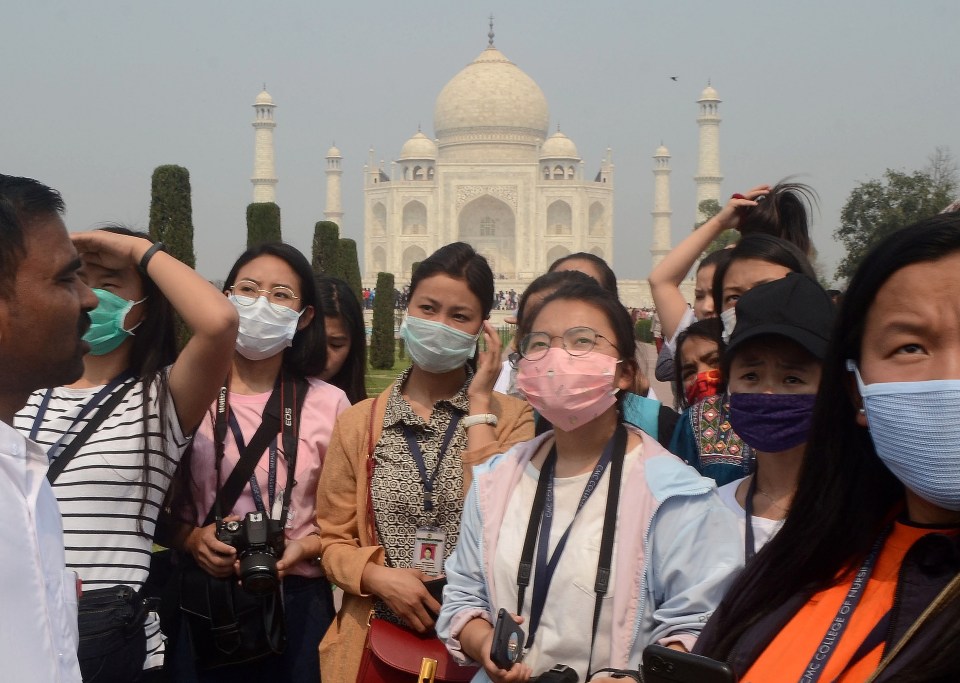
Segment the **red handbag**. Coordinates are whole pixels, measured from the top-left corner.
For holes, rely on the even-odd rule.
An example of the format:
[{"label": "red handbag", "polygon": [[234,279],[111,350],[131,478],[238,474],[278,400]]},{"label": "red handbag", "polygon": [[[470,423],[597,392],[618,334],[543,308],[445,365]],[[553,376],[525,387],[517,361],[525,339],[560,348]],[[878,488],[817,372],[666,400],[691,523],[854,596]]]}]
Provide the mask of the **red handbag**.
[{"label": "red handbag", "polygon": [[356,683],[400,683],[418,681],[423,657],[437,660],[435,683],[464,683],[470,681],[479,669],[475,666],[460,666],[452,658],[443,644],[436,635],[424,636],[382,619],[371,619]]}]

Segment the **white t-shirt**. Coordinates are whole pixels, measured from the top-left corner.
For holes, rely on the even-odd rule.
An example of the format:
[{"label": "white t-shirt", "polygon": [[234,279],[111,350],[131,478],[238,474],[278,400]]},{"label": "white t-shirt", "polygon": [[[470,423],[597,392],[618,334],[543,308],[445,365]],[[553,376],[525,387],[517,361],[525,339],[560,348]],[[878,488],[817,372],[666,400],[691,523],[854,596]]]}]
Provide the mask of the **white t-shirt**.
[{"label": "white t-shirt", "polygon": [[[577,670],[581,681],[586,677],[596,597],[594,589],[609,481],[609,466],[575,521],[551,583],[533,647],[524,659],[536,676],[558,664],[565,664]],[[496,605],[495,613],[502,607],[512,613],[516,612],[518,595],[517,572],[540,472],[529,463],[509,501],[501,528],[494,563],[494,581],[501,604]],[[591,472],[554,480],[555,512],[550,532],[548,557],[552,556],[556,545],[572,519]],[[593,670],[609,666],[612,629],[612,604],[616,582],[616,564],[614,560],[607,592],[603,600],[592,663]],[[522,614],[525,619],[523,630],[528,633],[535,575],[526,590]],[[640,452],[638,447],[626,453],[622,481],[627,481],[629,472]],[[619,543],[615,540],[613,554],[615,559]]]},{"label": "white t-shirt", "polygon": [[[741,537],[745,544],[746,522],[746,512],[736,499],[736,493],[738,486],[747,478],[745,477],[719,487],[718,492],[723,503],[736,514]],[[755,551],[759,551],[781,528],[784,520],[774,520],[760,517],[753,515],[752,524],[754,537]]]},{"label": "white t-shirt", "polygon": [[[188,442],[181,431],[172,399],[168,396],[165,410],[166,424],[161,427],[157,382],[151,383],[148,416],[150,451],[149,484],[143,478],[143,385],[138,379],[120,403],[93,433],[53,484],[63,519],[67,567],[76,571],[87,590],[125,584],[138,591],[147,579],[157,518],[167,489]],[[79,423],[73,424],[83,405],[90,401],[102,387],[78,389],[59,387],[54,389],[35,439],[45,451],[66,434],[61,447],[66,447],[97,411],[92,409]],[[163,664],[164,640],[156,613],[151,612],[146,620],[147,650],[145,668],[154,668]],[[23,435],[29,435],[46,389],[31,394],[26,406],[15,417],[14,425]],[[146,485],[147,503],[140,505]],[[161,439],[161,432],[166,434],[165,443]]]}]

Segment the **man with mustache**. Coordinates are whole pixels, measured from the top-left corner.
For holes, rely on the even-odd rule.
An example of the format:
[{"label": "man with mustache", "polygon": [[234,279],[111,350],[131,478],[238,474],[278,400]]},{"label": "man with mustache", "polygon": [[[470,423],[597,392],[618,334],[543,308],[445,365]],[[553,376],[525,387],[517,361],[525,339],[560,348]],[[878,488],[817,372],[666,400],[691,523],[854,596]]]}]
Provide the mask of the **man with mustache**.
[{"label": "man with mustache", "polygon": [[81,339],[89,324],[89,313],[98,303],[93,291],[77,278],[81,263],[61,217],[65,207],[60,193],[32,179],[0,175],[0,520],[0,553],[6,560],[0,564],[0,590],[3,606],[0,615],[0,659],[3,663],[5,679],[73,683],[81,680],[77,657],[77,601],[80,588],[74,572],[66,570],[61,518],[55,497],[45,475],[48,464],[45,452],[12,428],[13,418],[34,390],[73,382],[83,373],[83,357],[90,347]]}]

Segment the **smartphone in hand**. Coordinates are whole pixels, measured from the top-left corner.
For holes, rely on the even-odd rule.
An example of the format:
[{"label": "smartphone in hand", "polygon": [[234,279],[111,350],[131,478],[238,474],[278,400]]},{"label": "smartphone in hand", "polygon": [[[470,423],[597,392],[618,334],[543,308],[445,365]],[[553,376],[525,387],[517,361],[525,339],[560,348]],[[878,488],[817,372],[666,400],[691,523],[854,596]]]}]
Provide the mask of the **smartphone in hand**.
[{"label": "smartphone in hand", "polygon": [[728,664],[702,656],[677,650],[654,644],[646,647],[643,652],[642,661],[643,679],[645,683],[737,683],[737,676]]},{"label": "smartphone in hand", "polygon": [[494,628],[494,634],[491,646],[490,658],[492,662],[502,669],[508,670],[520,660],[523,650],[525,635],[522,629],[506,609],[500,608]]}]

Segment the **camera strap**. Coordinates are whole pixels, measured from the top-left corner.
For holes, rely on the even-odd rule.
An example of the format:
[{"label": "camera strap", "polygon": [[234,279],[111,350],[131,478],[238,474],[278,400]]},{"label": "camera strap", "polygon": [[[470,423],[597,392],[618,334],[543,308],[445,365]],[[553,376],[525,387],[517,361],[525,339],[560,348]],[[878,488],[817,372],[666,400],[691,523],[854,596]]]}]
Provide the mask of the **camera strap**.
[{"label": "camera strap", "polygon": [[530,614],[530,627],[524,648],[529,649],[533,645],[552,579],[577,516],[594,491],[609,464],[610,475],[595,585],[596,600],[594,609],[588,670],[589,674],[603,600],[609,588],[614,540],[622,474],[627,442],[627,429],[620,423],[605,448],[586,485],[573,518],[548,559],[548,549],[553,513],[554,472],[557,458],[556,447],[552,447],[541,469],[518,571],[518,615],[522,613],[526,589],[530,583],[533,555],[536,548],[536,572]]},{"label": "camera strap", "polygon": [[206,526],[223,517],[223,513],[232,509],[252,476],[255,468],[271,441],[275,443],[279,432],[287,467],[287,484],[284,491],[280,526],[285,527],[295,474],[300,416],[308,385],[304,378],[293,379],[282,371],[264,408],[260,426],[248,444],[237,443],[240,456],[236,465],[224,485],[220,486],[227,430],[230,417],[227,385],[222,387],[217,400],[214,425],[215,465],[217,480],[217,496],[202,525]]},{"label": "camera strap", "polygon": [[[268,470],[268,499],[269,507],[264,503],[262,493],[255,472],[250,476],[249,483],[254,501],[258,511],[270,517],[274,508],[276,489],[278,450],[278,440],[275,435],[269,445]],[[229,412],[228,423],[240,453],[244,452],[246,445],[240,426],[234,413]]]}]

